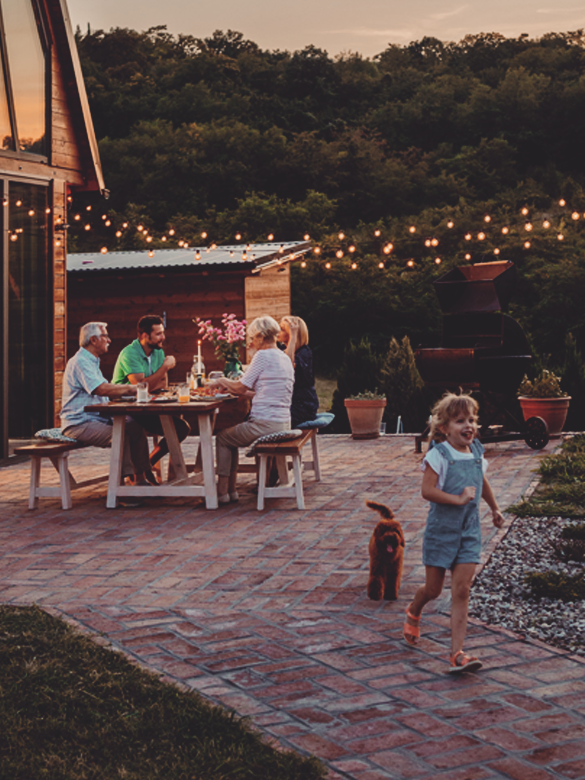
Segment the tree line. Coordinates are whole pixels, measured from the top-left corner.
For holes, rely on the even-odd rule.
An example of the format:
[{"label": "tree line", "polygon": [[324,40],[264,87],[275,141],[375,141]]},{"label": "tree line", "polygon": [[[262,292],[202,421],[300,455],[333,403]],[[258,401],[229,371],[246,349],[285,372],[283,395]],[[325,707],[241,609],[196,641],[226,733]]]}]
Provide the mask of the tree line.
[{"label": "tree line", "polygon": [[[335,372],[350,341],[369,338],[375,350],[386,351],[391,339],[408,335],[413,346],[440,341],[441,318],[431,282],[470,253],[473,261],[497,257],[516,261],[521,284],[510,310],[528,334],[536,354],[560,365],[564,359],[566,333],[573,333],[578,351],[585,348],[583,213],[585,209],[585,39],[582,31],[510,39],[495,33],[468,36],[454,44],[427,37],[405,46],[390,45],[371,60],[351,51],[333,57],[311,44],[296,52],[264,50],[235,31],[217,32],[207,38],[171,34],[162,26],[142,32],[126,29],[77,31],[76,36],[107,183],[112,195],[107,207],[115,216],[137,218],[156,232],[172,226],[194,245],[203,229],[218,243],[231,241],[238,230],[248,241],[265,240],[270,231],[280,240],[300,239],[307,232],[324,247],[321,257],[293,270],[293,308],[308,321],[319,366]],[[104,239],[105,232],[71,236],[71,249],[96,249]],[[356,248],[354,270],[338,237],[340,229],[350,233]],[[140,237],[125,233],[118,248],[142,247]],[[326,270],[325,258],[341,247],[346,255]],[[438,248],[426,248],[423,239],[438,236]],[[385,256],[383,246],[392,239],[395,249]],[[476,237],[483,223],[486,236],[480,245]],[[524,228],[528,218],[535,225],[529,237]],[[504,241],[499,227],[511,226]],[[524,205],[530,209],[527,219],[520,214]]]}]

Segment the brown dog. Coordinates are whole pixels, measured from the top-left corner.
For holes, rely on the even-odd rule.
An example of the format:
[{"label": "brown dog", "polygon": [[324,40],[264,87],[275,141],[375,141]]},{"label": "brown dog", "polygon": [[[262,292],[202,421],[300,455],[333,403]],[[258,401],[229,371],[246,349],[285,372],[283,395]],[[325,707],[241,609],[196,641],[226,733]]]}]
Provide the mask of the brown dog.
[{"label": "brown dog", "polygon": [[367,596],[373,600],[397,600],[401,581],[405,540],[401,526],[387,506],[371,501],[367,501],[366,506],[378,511],[382,518],[375,527],[369,543],[370,571],[367,587]]}]

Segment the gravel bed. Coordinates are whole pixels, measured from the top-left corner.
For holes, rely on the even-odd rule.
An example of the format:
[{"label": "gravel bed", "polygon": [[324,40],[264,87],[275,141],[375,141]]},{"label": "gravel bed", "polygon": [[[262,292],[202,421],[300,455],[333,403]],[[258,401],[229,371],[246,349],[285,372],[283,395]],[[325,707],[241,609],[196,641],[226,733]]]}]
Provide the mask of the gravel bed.
[{"label": "gravel bed", "polygon": [[554,543],[559,540],[563,526],[584,522],[555,517],[551,518],[516,518],[507,533],[474,583],[470,597],[469,614],[483,622],[504,628],[570,651],[585,657],[585,601],[566,602],[548,598],[534,599],[524,581],[528,572],[544,572],[552,570],[572,576],[583,573],[584,563],[571,562],[565,563],[555,554]]}]

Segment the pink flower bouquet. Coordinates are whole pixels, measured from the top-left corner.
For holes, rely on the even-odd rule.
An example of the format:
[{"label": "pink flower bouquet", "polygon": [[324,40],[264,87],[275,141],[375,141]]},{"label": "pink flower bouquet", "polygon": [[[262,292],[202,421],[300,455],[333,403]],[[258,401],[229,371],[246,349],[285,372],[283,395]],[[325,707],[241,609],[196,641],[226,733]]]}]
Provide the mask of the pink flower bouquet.
[{"label": "pink flower bouquet", "polygon": [[215,353],[218,358],[222,358],[227,361],[232,360],[239,360],[239,347],[245,344],[246,336],[246,320],[239,321],[234,314],[223,313],[221,322],[223,327],[214,327],[211,320],[203,320],[199,317],[194,320],[199,328],[199,333],[203,340],[208,340],[213,344]]}]

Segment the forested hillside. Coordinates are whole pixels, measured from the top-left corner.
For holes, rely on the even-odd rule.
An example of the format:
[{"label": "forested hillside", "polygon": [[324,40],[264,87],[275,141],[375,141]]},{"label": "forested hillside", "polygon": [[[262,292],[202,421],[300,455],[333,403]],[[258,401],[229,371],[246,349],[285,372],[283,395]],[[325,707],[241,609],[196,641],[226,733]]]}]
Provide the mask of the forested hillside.
[{"label": "forested hillside", "polygon": [[382,350],[392,336],[409,335],[413,343],[439,339],[441,321],[431,281],[453,264],[484,259],[513,259],[518,265],[522,282],[512,310],[529,334],[536,352],[562,363],[566,332],[573,332],[581,349],[585,347],[585,268],[581,230],[585,207],[585,39],[582,32],[510,39],[494,34],[471,36],[451,45],[429,37],[404,47],[391,45],[371,61],[351,52],[334,58],[312,45],[298,52],[265,51],[235,32],[217,33],[206,39],[169,35],[163,27],[143,33],[123,29],[76,34],[111,200],[106,205],[113,226],[71,235],[71,248],[144,246],[135,230],[115,239],[112,232],[123,219],[143,222],[155,236],[171,227],[191,244],[202,244],[201,231],[217,242],[232,241],[238,231],[245,240],[298,239],[308,232],[323,251],[293,273],[294,308],[309,322],[313,344],[323,368],[335,368],[347,341],[366,335]]}]

